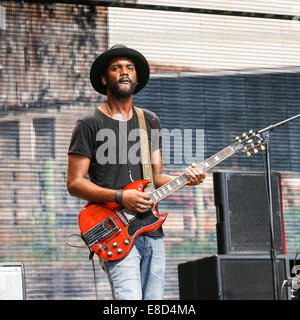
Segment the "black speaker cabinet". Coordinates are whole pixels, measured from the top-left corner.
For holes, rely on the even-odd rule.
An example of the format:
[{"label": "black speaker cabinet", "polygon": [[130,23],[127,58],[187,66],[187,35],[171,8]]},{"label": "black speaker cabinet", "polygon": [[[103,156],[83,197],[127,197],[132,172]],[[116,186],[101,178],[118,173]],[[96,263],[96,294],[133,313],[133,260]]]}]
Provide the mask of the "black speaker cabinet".
[{"label": "black speaker cabinet", "polygon": [[[265,174],[260,172],[214,172],[213,177],[215,202],[217,215],[217,238],[218,254],[269,254],[270,250],[270,216],[268,206],[267,193],[266,189]],[[274,246],[278,254],[285,254],[285,243],[283,227],[283,220],[281,202],[281,192],[280,173],[271,172],[271,185],[273,208]]]},{"label": "black speaker cabinet", "polygon": [[[193,261],[189,261],[178,265],[178,272],[180,299],[183,300],[274,300],[272,268],[272,263],[269,255],[234,255],[218,255],[207,257]],[[293,258],[285,255],[277,255],[278,276],[280,289],[285,279],[286,281],[291,274],[290,271]],[[280,294],[280,300],[290,300],[290,289],[284,286]]]}]

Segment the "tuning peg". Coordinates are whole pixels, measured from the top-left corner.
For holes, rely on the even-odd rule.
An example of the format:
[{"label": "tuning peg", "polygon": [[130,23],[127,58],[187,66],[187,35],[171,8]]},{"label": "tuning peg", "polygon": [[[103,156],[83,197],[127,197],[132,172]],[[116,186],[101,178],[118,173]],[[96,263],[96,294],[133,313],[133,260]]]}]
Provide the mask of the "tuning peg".
[{"label": "tuning peg", "polygon": [[258,151],[255,147],[253,150],[256,155],[258,152]]},{"label": "tuning peg", "polygon": [[239,138],[241,137],[237,136],[235,137],[235,141],[237,141],[241,139]]},{"label": "tuning peg", "polygon": [[249,158],[251,155],[251,154],[248,150],[247,153],[246,153]]},{"label": "tuning peg", "polygon": [[262,144],[261,149],[263,152],[265,149],[265,148]]},{"label": "tuning peg", "polygon": [[249,134],[253,134],[254,131],[253,130],[249,130]]},{"label": "tuning peg", "polygon": [[246,137],[247,135],[248,134],[244,133],[243,132],[242,137]]}]

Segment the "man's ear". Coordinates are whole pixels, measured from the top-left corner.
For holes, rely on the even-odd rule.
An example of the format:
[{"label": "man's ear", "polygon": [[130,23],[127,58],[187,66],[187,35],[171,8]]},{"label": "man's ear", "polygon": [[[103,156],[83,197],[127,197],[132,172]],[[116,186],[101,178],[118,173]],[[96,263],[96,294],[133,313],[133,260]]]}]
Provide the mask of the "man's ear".
[{"label": "man's ear", "polygon": [[102,76],[101,74],[101,81],[104,86],[108,85],[107,84],[107,81],[106,76],[104,73]]}]

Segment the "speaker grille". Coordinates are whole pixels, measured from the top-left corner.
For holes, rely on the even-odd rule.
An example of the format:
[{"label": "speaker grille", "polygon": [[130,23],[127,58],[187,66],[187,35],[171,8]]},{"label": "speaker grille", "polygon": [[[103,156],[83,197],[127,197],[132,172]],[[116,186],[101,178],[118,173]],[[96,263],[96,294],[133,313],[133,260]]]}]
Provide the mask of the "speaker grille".
[{"label": "speaker grille", "polygon": [[[226,228],[218,237],[221,242],[227,241],[226,246],[228,252],[220,252],[223,253],[258,253],[264,254],[269,252],[270,248],[270,220],[265,179],[265,175],[256,173],[222,173],[226,176],[217,181],[222,181],[220,188],[222,189],[221,203],[220,207],[224,211],[221,216],[224,221],[221,221],[222,228]],[[273,204],[274,245],[278,253],[284,254],[283,230],[281,206],[280,185],[280,174],[271,174],[271,184]],[[220,239],[225,235],[229,238]]]},{"label": "speaker grille", "polygon": [[[225,300],[271,300],[274,298],[274,294],[272,272],[272,263],[269,258],[261,259],[253,257],[249,260],[245,255],[244,257],[238,256],[234,259],[229,259],[225,257],[220,260],[220,265],[222,277],[221,282],[222,280],[223,298]],[[278,283],[281,285],[286,278],[286,268],[285,259],[281,258],[277,260],[278,276]],[[286,290],[283,290],[283,295],[281,298],[285,300],[287,299],[287,294]]]},{"label": "speaker grille", "polygon": [[[178,272],[180,296],[180,300],[189,300],[193,299],[200,300],[270,300],[274,299],[274,292],[272,270],[272,262],[269,255],[227,254],[229,255],[217,255],[204,257],[200,259],[186,262],[178,265]],[[286,255],[277,255],[278,281],[279,289],[284,281],[291,276],[290,265],[294,261],[293,257]],[[280,292],[280,299],[285,300],[290,299],[290,290],[285,285]]]}]

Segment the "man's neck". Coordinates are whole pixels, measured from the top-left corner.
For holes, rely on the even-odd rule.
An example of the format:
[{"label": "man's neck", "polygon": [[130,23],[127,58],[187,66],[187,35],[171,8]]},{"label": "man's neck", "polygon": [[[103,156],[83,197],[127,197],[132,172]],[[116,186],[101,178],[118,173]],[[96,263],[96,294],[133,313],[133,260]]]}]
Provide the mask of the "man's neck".
[{"label": "man's neck", "polygon": [[131,118],[132,114],[132,96],[124,98],[120,98],[116,99],[115,97],[108,95],[106,104],[109,110],[108,111],[110,115],[111,116],[116,119],[123,120],[127,120]]}]

